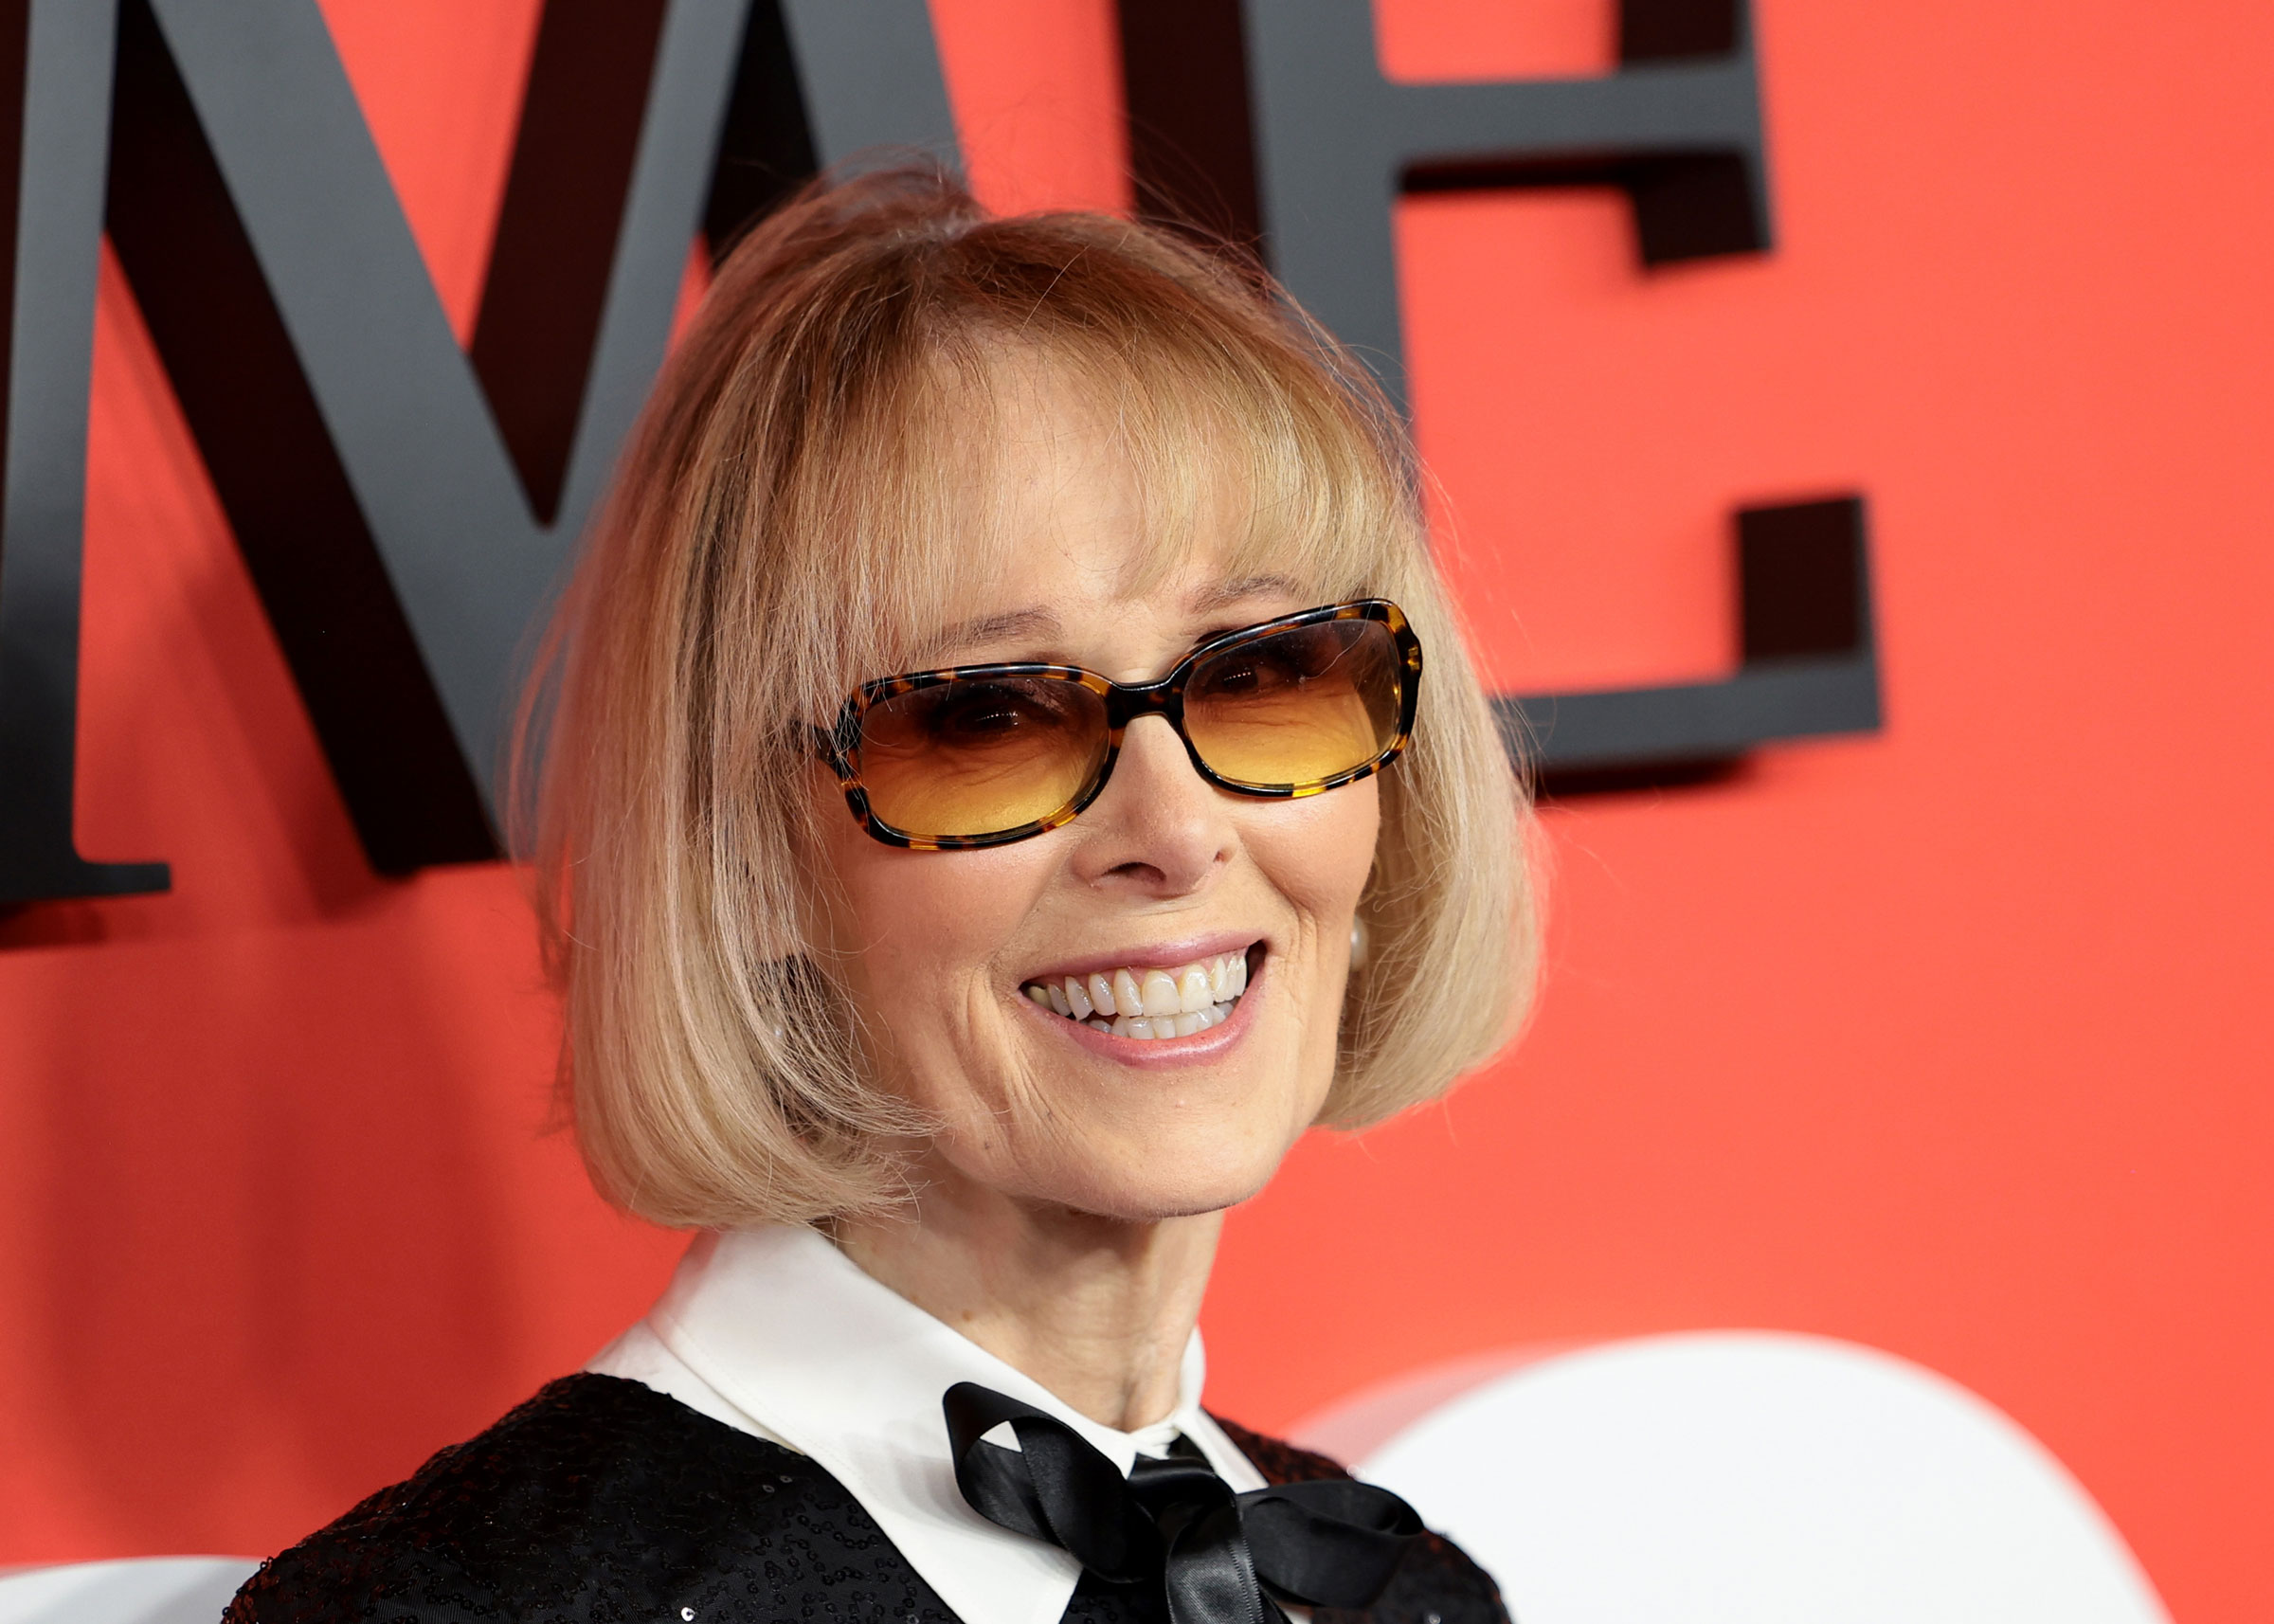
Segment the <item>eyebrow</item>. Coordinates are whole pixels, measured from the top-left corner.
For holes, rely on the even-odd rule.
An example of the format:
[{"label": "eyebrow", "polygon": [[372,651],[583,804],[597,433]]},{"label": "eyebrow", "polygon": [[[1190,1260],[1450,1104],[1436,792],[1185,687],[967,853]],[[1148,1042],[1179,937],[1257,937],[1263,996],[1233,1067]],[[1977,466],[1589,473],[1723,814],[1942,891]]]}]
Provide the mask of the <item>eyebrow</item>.
[{"label": "eyebrow", "polygon": [[1036,636],[1055,636],[1060,629],[1061,622],[1049,608],[1037,606],[965,620],[948,626],[931,645],[944,652],[986,643]]},{"label": "eyebrow", "polygon": [[1277,595],[1297,595],[1299,587],[1290,577],[1271,573],[1263,573],[1236,578],[1216,584],[1195,594],[1191,604],[1195,612],[1204,614],[1254,597]]},{"label": "eyebrow", "polygon": [[[1055,637],[1063,627],[1056,613],[1044,606],[1028,607],[969,619],[948,625],[930,646],[944,655],[973,646],[1022,639]],[[1254,574],[1217,583],[1196,591],[1189,603],[1192,612],[1202,616],[1254,597],[1296,593],[1296,585],[1290,578],[1276,574]]]}]

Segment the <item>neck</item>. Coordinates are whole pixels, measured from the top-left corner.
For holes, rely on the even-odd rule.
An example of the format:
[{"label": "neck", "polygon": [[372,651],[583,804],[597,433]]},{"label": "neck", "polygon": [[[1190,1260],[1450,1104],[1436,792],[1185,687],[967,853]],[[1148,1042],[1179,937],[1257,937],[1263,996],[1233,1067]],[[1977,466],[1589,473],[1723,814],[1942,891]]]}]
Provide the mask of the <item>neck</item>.
[{"label": "neck", "polygon": [[838,1244],[864,1272],[1046,1388],[1083,1416],[1118,1430],[1133,1430],[1164,1418],[1177,1404],[1183,1354],[1197,1319],[1220,1229],[1219,1212],[1145,1222],[1105,1218],[1055,1205],[1024,1202],[948,1175],[930,1182],[911,1212],[883,1218],[840,1220],[833,1235]]}]

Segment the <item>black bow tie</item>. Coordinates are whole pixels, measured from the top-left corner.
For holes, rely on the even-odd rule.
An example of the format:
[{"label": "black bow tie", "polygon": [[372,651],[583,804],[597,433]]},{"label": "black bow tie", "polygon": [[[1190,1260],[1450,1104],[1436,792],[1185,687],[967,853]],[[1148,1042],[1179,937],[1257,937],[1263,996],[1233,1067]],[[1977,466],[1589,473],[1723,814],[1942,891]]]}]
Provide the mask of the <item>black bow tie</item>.
[{"label": "black bow tie", "polygon": [[[1385,1490],[1345,1479],[1300,1482],[1236,1494],[1183,1439],[1184,1452],[1162,1460],[1139,1458],[1129,1478],[1064,1422],[982,1385],[963,1381],[947,1390],[944,1406],[959,1488],[973,1508],[998,1525],[1063,1547],[1097,1577],[1115,1583],[1163,1582],[1172,1624],[1281,1624],[1282,1616],[1265,1597],[1305,1605],[1354,1608],[1369,1605],[1385,1588],[1421,1523],[1405,1502]],[[985,1433],[1008,1421],[1020,1445],[1016,1451],[984,1441]]]}]

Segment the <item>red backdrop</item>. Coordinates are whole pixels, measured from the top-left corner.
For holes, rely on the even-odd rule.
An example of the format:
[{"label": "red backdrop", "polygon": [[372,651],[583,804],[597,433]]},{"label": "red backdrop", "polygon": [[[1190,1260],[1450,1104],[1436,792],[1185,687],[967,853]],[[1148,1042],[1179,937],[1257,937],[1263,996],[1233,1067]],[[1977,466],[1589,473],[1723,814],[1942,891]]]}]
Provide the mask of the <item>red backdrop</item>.
[{"label": "red backdrop", "polygon": [[[1218,1407],[1269,1428],[1417,1364],[1511,1344],[1724,1325],[1814,1330],[1890,1348],[1972,1385],[2048,1441],[2106,1506],[2183,1621],[2274,1617],[2274,1574],[2257,1557],[2274,1515],[2274,1332],[2268,828],[2274,255],[2262,170],[2274,142],[2274,11],[2237,1],[1759,1],[1779,244],[1773,255],[1642,276],[1610,197],[1434,197],[1400,222],[1419,437],[1445,485],[1447,551],[1494,673],[1533,689],[1703,674],[1731,659],[1724,515],[1733,503],[1860,487],[1871,496],[1888,713],[1881,736],[1772,751],[1724,785],[1577,802],[1546,815],[1555,879],[1548,994],[1526,1043],[1451,1100],[1355,1142],[1307,1143],[1270,1194],[1235,1218],[1207,1318]],[[645,1305],[678,1246],[598,1206],[564,1142],[538,1133],[554,1031],[514,875],[492,866],[382,882],[368,872],[130,297],[106,270],[96,358],[82,731],[81,848],[95,857],[171,859],[171,895],[33,908],[0,922],[0,1562],[278,1547],[577,1362]],[[452,315],[471,316],[532,35],[534,0],[327,0],[326,10]],[[1106,0],[933,0],[950,84],[979,189],[1001,206],[1123,201],[1112,28]],[[1385,62],[1414,79],[1607,66],[1610,0],[1381,0]]]}]

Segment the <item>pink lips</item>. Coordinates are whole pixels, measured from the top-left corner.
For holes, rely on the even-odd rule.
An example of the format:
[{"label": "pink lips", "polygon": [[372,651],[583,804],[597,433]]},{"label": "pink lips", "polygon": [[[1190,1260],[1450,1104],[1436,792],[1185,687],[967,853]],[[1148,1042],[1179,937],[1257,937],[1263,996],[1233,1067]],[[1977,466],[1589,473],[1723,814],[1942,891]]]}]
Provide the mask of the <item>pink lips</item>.
[{"label": "pink lips", "polygon": [[1152,969],[1172,970],[1192,962],[1218,955],[1249,951],[1261,938],[1232,932],[1220,933],[1131,949],[1119,955],[1102,953],[1022,977],[1022,983],[1056,981],[1127,968],[1136,972]]}]

